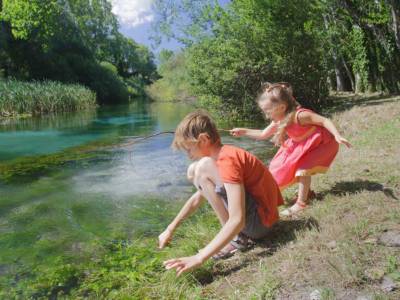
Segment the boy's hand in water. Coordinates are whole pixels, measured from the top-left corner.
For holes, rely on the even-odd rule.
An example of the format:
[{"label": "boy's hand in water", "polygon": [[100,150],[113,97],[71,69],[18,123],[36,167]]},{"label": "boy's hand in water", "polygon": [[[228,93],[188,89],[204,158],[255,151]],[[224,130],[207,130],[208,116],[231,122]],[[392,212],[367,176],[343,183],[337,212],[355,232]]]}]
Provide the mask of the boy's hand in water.
[{"label": "boy's hand in water", "polygon": [[184,272],[191,270],[200,266],[203,262],[199,254],[193,256],[167,260],[168,261],[164,261],[164,265],[167,270],[174,268],[176,269],[177,275],[178,276],[179,276]]},{"label": "boy's hand in water", "polygon": [[239,137],[245,135],[246,131],[245,129],[241,128],[234,128],[230,130],[230,134],[233,136]]},{"label": "boy's hand in water", "polygon": [[168,227],[165,231],[160,234],[158,238],[159,242],[159,249],[163,249],[170,241],[172,238],[173,232]]},{"label": "boy's hand in water", "polygon": [[336,138],[335,136],[335,140],[340,144],[343,144],[347,146],[349,148],[353,147],[352,146],[348,140],[347,140],[341,136],[337,136]]}]

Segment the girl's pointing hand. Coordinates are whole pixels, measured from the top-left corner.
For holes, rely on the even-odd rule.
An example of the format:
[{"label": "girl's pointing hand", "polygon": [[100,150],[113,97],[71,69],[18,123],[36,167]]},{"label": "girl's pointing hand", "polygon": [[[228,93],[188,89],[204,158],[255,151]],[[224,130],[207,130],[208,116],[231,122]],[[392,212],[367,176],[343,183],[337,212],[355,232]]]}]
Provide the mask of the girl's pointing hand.
[{"label": "girl's pointing hand", "polygon": [[335,139],[339,144],[343,144],[347,146],[349,148],[353,147],[352,146],[348,140],[340,136],[336,136],[338,137],[335,137]]},{"label": "girl's pointing hand", "polygon": [[246,130],[242,128],[234,128],[230,130],[230,134],[233,136],[239,137],[244,135],[246,132]]}]

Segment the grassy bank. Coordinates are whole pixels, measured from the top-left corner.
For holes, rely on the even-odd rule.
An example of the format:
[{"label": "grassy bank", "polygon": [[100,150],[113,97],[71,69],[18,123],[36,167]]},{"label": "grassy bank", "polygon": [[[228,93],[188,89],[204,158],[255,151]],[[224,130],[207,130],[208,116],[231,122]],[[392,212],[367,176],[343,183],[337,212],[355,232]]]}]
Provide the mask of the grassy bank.
[{"label": "grassy bank", "polygon": [[58,112],[73,111],[77,111],[87,109],[96,106],[96,94],[87,88],[76,84],[63,84],[58,82],[48,81],[25,82],[14,80],[0,80],[0,117],[10,117],[20,115],[35,115]]},{"label": "grassy bank", "polygon": [[[30,265],[23,265],[16,257],[14,263],[0,265],[0,298],[54,298],[58,296],[73,299],[267,299],[311,299],[310,295],[317,295],[321,299],[356,299],[363,296],[367,299],[400,299],[400,290],[385,291],[381,283],[386,277],[400,285],[400,248],[388,246],[380,242],[382,235],[391,231],[400,231],[400,172],[398,168],[400,164],[400,136],[397,131],[400,126],[400,99],[376,97],[347,99],[338,99],[332,118],[354,146],[351,150],[342,148],[329,174],[315,177],[313,187],[319,198],[298,218],[282,220],[272,231],[271,235],[250,251],[238,254],[225,261],[216,262],[210,261],[200,269],[176,279],[174,271],[164,271],[162,261],[168,258],[192,254],[205,245],[218,230],[218,222],[207,206],[203,207],[202,212],[193,217],[181,226],[170,246],[161,251],[157,250],[155,236],[131,240],[122,233],[102,240],[72,246],[67,256],[39,263],[40,257]],[[155,225],[159,231],[167,224],[179,207],[169,208],[165,223]],[[167,208],[159,206],[154,202],[156,209],[148,212],[147,218]],[[289,199],[295,192],[291,189],[284,193]]]},{"label": "grassy bank", "polygon": [[[380,96],[372,96],[368,98],[346,96],[338,100],[332,116],[334,121],[353,144],[352,150],[342,148],[333,166],[326,175],[316,177],[313,181],[313,189],[317,192],[318,198],[305,212],[296,219],[284,220],[276,227],[271,236],[249,253],[241,254],[227,262],[219,263],[218,269],[224,269],[228,276],[219,278],[202,290],[204,294],[208,291],[218,294],[218,298],[253,299],[311,299],[312,294],[317,299],[389,299],[400,299],[400,248],[387,246],[379,241],[386,232],[396,231],[400,236],[400,172],[398,167],[400,163],[400,136],[398,132],[400,125],[400,97],[387,98]],[[393,281],[398,288],[392,291],[386,291],[382,283],[388,279]],[[294,194],[294,188],[284,193],[289,198]]]}]

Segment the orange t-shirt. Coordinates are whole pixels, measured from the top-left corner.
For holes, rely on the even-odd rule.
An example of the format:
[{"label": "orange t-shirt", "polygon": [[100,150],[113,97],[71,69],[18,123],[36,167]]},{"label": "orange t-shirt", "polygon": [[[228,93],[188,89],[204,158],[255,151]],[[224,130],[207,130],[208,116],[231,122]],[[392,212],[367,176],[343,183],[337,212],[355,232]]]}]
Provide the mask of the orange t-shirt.
[{"label": "orange t-shirt", "polygon": [[221,149],[218,158],[216,162],[221,178],[224,183],[234,183],[243,184],[245,191],[251,195],[257,203],[258,207],[257,209],[261,220],[264,225],[269,227],[273,225],[279,218],[278,206],[283,204],[283,199],[278,186],[268,169],[257,157],[242,149],[234,146],[224,145]]}]

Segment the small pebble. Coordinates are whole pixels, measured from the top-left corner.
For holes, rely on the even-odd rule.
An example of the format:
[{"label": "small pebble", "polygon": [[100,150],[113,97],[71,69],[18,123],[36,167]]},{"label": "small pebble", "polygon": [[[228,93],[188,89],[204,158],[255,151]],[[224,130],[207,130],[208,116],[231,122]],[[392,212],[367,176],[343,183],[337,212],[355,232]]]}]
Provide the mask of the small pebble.
[{"label": "small pebble", "polygon": [[314,291],[310,293],[310,300],[321,300],[321,292],[318,289],[314,290]]},{"label": "small pebble", "polygon": [[396,247],[400,247],[400,232],[398,231],[387,231],[380,236],[378,240],[379,243],[385,245],[385,246]]},{"label": "small pebble", "polygon": [[334,241],[330,241],[330,242],[326,244],[327,247],[331,249],[335,249],[337,246],[337,245],[336,241],[332,240]]},{"label": "small pebble", "polygon": [[390,292],[396,289],[397,287],[396,283],[389,277],[388,276],[384,276],[381,283],[381,289],[385,292]]}]

